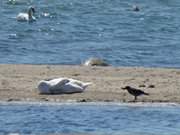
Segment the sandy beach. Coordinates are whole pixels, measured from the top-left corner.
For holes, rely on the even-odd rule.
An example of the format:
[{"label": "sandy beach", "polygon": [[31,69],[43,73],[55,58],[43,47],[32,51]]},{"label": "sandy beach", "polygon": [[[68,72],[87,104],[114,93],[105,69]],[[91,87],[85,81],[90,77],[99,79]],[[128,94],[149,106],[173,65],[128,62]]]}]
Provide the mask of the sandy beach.
[{"label": "sandy beach", "polygon": [[[96,67],[74,66],[50,65],[22,65],[0,64],[0,100],[9,102],[14,101],[32,101],[68,102],[130,102],[135,98],[126,91],[121,89],[123,87],[128,85],[137,88],[141,89],[150,94],[149,96],[139,96],[137,102],[171,102],[180,103],[180,69],[151,68],[131,67]],[[57,78],[60,77],[68,77],[79,80],[83,81],[92,82],[93,84],[89,86],[83,93],[66,94],[46,95],[39,94],[37,87],[39,81],[44,79]]]}]

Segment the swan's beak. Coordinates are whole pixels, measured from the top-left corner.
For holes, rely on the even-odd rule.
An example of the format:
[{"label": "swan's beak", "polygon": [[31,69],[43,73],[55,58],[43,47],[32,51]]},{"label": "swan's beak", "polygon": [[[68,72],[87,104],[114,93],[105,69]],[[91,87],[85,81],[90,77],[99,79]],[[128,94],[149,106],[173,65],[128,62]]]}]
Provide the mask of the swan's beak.
[{"label": "swan's beak", "polygon": [[35,9],[36,8],[32,7],[32,12],[35,13]]}]

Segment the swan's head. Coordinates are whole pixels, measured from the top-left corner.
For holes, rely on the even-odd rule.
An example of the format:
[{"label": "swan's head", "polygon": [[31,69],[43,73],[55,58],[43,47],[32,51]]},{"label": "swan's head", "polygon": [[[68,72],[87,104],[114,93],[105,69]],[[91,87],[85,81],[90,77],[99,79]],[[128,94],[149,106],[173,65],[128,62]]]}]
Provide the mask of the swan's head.
[{"label": "swan's head", "polygon": [[32,17],[35,13],[35,8],[31,6],[30,6],[28,10],[28,14],[31,19]]},{"label": "swan's head", "polygon": [[30,6],[28,11],[34,13],[35,13],[35,8],[32,6]]},{"label": "swan's head", "polygon": [[43,80],[39,82],[38,87],[40,94],[49,94],[50,92],[50,85],[47,83],[48,82]]}]

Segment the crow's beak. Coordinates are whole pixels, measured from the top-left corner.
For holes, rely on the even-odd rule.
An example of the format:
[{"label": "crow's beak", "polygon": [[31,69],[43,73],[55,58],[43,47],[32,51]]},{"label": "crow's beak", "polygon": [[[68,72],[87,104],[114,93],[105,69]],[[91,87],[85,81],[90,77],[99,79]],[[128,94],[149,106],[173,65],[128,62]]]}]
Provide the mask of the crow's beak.
[{"label": "crow's beak", "polygon": [[125,90],[127,88],[125,87],[121,87],[121,89]]}]

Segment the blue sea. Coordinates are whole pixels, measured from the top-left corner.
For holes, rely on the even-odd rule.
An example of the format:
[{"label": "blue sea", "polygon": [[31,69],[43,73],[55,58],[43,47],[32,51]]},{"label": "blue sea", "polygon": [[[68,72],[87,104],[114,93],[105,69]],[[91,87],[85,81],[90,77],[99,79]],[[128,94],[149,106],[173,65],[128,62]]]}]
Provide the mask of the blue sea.
[{"label": "blue sea", "polygon": [[[165,67],[180,68],[180,14],[180,0],[0,0],[0,63],[25,64],[59,64],[78,65],[82,63],[90,57],[97,57],[106,60],[110,65],[117,66],[132,66],[155,67]],[[25,22],[18,22],[15,17],[21,12],[27,12],[28,6],[34,6],[36,11],[35,15],[37,19],[36,22],[31,23]],[[132,10],[132,5],[136,5],[140,8],[140,12],[136,12]]]},{"label": "blue sea", "polygon": [[[10,64],[48,64],[77,65],[81,64],[86,60],[92,57],[96,57],[106,60],[111,66],[130,66],[153,67],[180,68],[180,0],[0,0],[0,63]],[[65,105],[23,104],[0,104],[0,134],[7,134],[11,133],[23,135],[26,134],[38,135],[51,134],[62,134],[117,135],[180,135],[180,106],[142,106],[100,105],[83,105],[77,104]],[[22,12],[27,12],[28,6],[35,6],[36,22],[18,22],[15,17]],[[133,11],[132,6],[137,5],[141,11]]]},{"label": "blue sea", "polygon": [[162,105],[140,105],[107,104],[82,104],[78,103],[78,104],[29,104],[0,104],[0,134],[8,134],[13,133],[17,135],[24,135],[28,134],[35,135],[56,135],[61,134],[66,135],[180,135],[180,106]]}]

